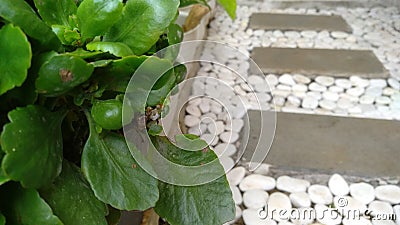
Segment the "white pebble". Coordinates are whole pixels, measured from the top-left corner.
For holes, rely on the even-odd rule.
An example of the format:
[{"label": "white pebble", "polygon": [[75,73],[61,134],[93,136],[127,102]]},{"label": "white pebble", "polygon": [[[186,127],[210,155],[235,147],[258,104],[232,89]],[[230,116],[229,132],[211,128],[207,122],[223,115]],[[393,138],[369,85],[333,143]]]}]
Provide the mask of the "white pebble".
[{"label": "white pebble", "polygon": [[383,79],[371,79],[370,82],[370,86],[374,87],[378,87],[383,88],[387,86],[387,81]]},{"label": "white pebble", "polygon": [[199,108],[195,105],[189,104],[186,108],[186,112],[189,113],[189,114],[194,116],[199,117],[201,116],[201,112]]},{"label": "white pebble", "polygon": [[238,187],[236,186],[230,186],[231,191],[232,193],[232,197],[236,205],[238,205],[242,204],[243,200],[242,195]]},{"label": "white pebble", "polygon": [[273,220],[266,218],[268,219],[264,219],[260,218],[258,211],[258,209],[244,209],[242,213],[243,220],[246,225],[277,225],[277,223]]},{"label": "white pebble", "polygon": [[332,37],[337,38],[344,39],[342,38],[347,38],[349,36],[348,33],[347,33],[340,31],[334,31],[332,32],[331,33]]},{"label": "white pebble", "polygon": [[302,107],[305,108],[310,109],[314,109],[318,107],[318,100],[312,97],[311,97],[308,96],[304,98],[302,103]]},{"label": "white pebble", "polygon": [[355,183],[350,185],[350,193],[353,198],[356,199],[365,204],[368,204],[375,199],[375,191],[373,186],[367,183],[362,183],[364,182],[360,183]]},{"label": "white pebble", "polygon": [[367,206],[361,202],[351,197],[347,196],[336,196],[333,201],[334,201],[334,204],[335,208],[339,209],[342,214],[343,215],[347,215],[352,216],[350,215],[358,216],[353,214],[355,214],[355,212],[360,212],[360,214],[362,214],[367,210]]},{"label": "white pebble", "polygon": [[338,87],[343,87],[341,88],[347,89],[351,88],[352,84],[352,82],[350,80],[346,79],[337,79],[336,78],[335,83]]},{"label": "white pebble", "polygon": [[315,207],[314,206],[317,215],[316,218],[319,223],[326,225],[336,225],[340,224],[342,220],[342,216],[338,213],[336,212],[334,208],[329,208],[325,205],[321,204],[316,204]]},{"label": "white pebble", "polygon": [[355,88],[351,88],[346,91],[346,93],[352,96],[356,97],[361,96],[364,92],[365,91],[364,88],[358,87],[353,87]]},{"label": "white pebble", "polygon": [[267,175],[269,172],[270,165],[269,164],[261,163],[254,171],[254,173],[262,175]]},{"label": "white pebble", "polygon": [[313,202],[316,204],[322,204],[327,205],[332,203],[333,199],[333,197],[328,187],[320,185],[311,185],[308,189],[308,193],[311,200]]},{"label": "white pebble", "polygon": [[266,79],[267,83],[271,86],[276,86],[278,83],[279,82],[277,76],[275,75],[270,75],[272,74],[268,75],[267,75],[265,79]]},{"label": "white pebble", "polygon": [[343,87],[335,86],[330,86],[329,89],[329,91],[336,93],[339,93],[344,92],[344,88]]},{"label": "white pebble", "polygon": [[235,145],[228,143],[220,143],[213,148],[215,153],[218,157],[225,156],[225,157],[234,155],[235,154],[237,149]]},{"label": "white pebble", "polygon": [[400,205],[397,205],[393,207],[394,213],[396,216],[396,224],[399,225],[400,223]]},{"label": "white pebble", "polygon": [[295,85],[295,82],[292,76],[288,74],[284,74],[280,76],[278,80],[279,80],[280,83],[291,86]]},{"label": "white pebble", "polygon": [[308,90],[307,86],[303,84],[296,84],[292,86],[292,91],[305,92]]},{"label": "white pebble", "polygon": [[328,183],[329,188],[333,194],[339,196],[343,196],[348,194],[350,190],[349,191],[349,186],[345,179],[340,175],[339,174],[335,174],[331,176]]},{"label": "white pebble", "polygon": [[389,87],[390,85],[393,89],[398,90],[400,89],[400,82],[396,80],[393,78],[389,78],[388,81]]},{"label": "white pebble", "polygon": [[268,207],[268,212],[269,210],[275,220],[280,221],[283,219],[281,214],[280,216],[279,213],[280,212],[283,210],[290,210],[292,207],[291,202],[288,196],[280,192],[275,192],[270,195],[267,203]]},{"label": "white pebble", "polygon": [[334,92],[328,91],[324,92],[323,92],[322,96],[324,97],[322,98],[332,101],[337,101],[339,98],[339,94]]},{"label": "white pebble", "polygon": [[326,87],[319,84],[315,82],[312,82],[309,86],[309,88],[311,91],[322,92],[326,91],[327,89]]},{"label": "white pebble", "polygon": [[202,139],[208,143],[206,144],[213,146],[217,144],[219,140],[218,136],[217,136],[213,134],[206,133],[201,135],[201,139]]},{"label": "white pebble", "polygon": [[337,103],[337,106],[342,109],[348,109],[352,107],[353,105],[353,103],[349,100],[345,98],[340,98]]},{"label": "white pebble", "polygon": [[189,127],[193,127],[199,124],[200,120],[199,118],[191,115],[186,115],[184,121],[185,125]]},{"label": "white pebble", "polygon": [[229,171],[226,175],[228,181],[230,185],[234,186],[239,185],[239,184],[243,179],[245,175],[246,171],[247,170],[243,167],[239,166],[240,167],[236,167]]},{"label": "white pebble", "polygon": [[295,192],[290,194],[289,197],[294,207],[302,208],[302,207],[306,208],[311,206],[311,201],[307,193],[305,192]]},{"label": "white pebble", "polygon": [[294,74],[296,75],[293,75],[293,79],[298,83],[303,84],[309,84],[311,81],[311,79],[303,75],[298,74]]},{"label": "white pebble", "polygon": [[276,188],[279,190],[291,193],[296,192],[305,192],[310,185],[310,182],[302,179],[294,178],[287,176],[282,176],[277,179]]},{"label": "white pebble", "polygon": [[266,205],[268,198],[268,193],[262,190],[254,189],[253,190],[249,190],[243,193],[243,202],[245,206],[245,207],[249,208],[258,209],[263,207]]},{"label": "white pebble", "polygon": [[261,83],[264,83],[263,77],[262,79],[260,76],[252,75],[248,77],[248,83],[254,85]]},{"label": "white pebble", "polygon": [[389,97],[385,96],[378,96],[375,100],[376,103],[379,104],[386,105],[391,103],[391,99]]},{"label": "white pebble", "polygon": [[218,122],[208,124],[208,130],[209,130],[211,134],[215,135],[219,135],[220,134],[224,131],[225,127],[224,123],[221,121],[216,121]]},{"label": "white pebble", "polygon": [[322,109],[331,110],[335,109],[337,105],[336,104],[335,102],[329,100],[323,99],[325,100],[321,100],[319,103],[319,104]]},{"label": "white pebble", "polygon": [[317,76],[315,79],[316,82],[322,85],[327,87],[333,85],[335,81],[333,77],[323,76]]},{"label": "white pebble", "polygon": [[373,96],[371,97],[376,97],[381,96],[383,91],[382,87],[377,87],[372,86],[368,87],[365,91],[366,95]]},{"label": "white pebble", "polygon": [[368,210],[372,213],[370,214],[374,216],[379,215],[386,215],[393,214],[393,209],[391,205],[391,204],[388,203],[383,201],[372,201],[369,205]]},{"label": "white pebble", "polygon": [[210,110],[210,105],[211,104],[207,103],[202,102],[199,106],[200,109],[203,114],[209,112]]},{"label": "white pebble", "polygon": [[399,204],[400,202],[400,187],[395,185],[382,185],[384,186],[380,186],[376,187],[375,191],[375,195],[377,199],[384,201],[386,201],[392,204]]},{"label": "white pebble", "polygon": [[275,179],[271,177],[266,176],[257,174],[252,174],[246,177],[240,182],[239,187],[241,191],[245,191],[253,189],[257,189],[266,190],[266,191],[274,189],[276,185]]},{"label": "white pebble", "polygon": [[236,132],[230,131],[232,132],[224,132],[219,135],[221,136],[219,136],[222,141],[226,143],[232,143],[236,142],[239,138],[239,134]]},{"label": "white pebble", "polygon": [[375,102],[375,97],[368,95],[364,95],[360,97],[359,102],[362,104],[373,104],[374,100]]}]

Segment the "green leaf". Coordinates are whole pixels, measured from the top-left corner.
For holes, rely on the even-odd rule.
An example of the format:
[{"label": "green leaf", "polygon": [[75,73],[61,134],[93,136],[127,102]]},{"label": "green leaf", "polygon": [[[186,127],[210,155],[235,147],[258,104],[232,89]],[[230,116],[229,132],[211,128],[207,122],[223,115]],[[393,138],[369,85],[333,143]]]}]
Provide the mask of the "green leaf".
[{"label": "green leaf", "polygon": [[168,27],[167,32],[168,43],[171,45],[177,44],[182,42],[184,33],[182,27],[177,24],[172,24]]},{"label": "green leaf", "polygon": [[141,55],[151,48],[157,41],[159,37],[172,22],[177,12],[179,4],[179,0],[160,1],[158,0],[132,0],[127,2],[123,12],[122,17],[106,34],[104,37],[104,41],[122,42],[128,45],[136,55]]},{"label": "green leaf", "polygon": [[113,24],[121,17],[123,8],[123,3],[119,0],[84,0],[80,5],[77,12],[77,16],[79,23],[79,28],[82,34],[83,40],[97,36],[102,35],[108,31]]},{"label": "green leaf", "polygon": [[177,146],[185,150],[192,151],[196,151],[201,150],[208,147],[208,144],[203,140],[198,137],[198,136],[190,134],[184,134],[180,135],[176,135],[175,139]]},{"label": "green leaf", "polygon": [[158,104],[163,102],[164,100],[168,95],[170,91],[173,87],[175,83],[176,79],[173,68],[171,69],[165,74],[157,81],[152,89],[149,94],[147,101],[147,105],[150,106],[155,106]]},{"label": "green leaf", "polygon": [[77,8],[76,4],[75,4],[74,0],[34,0],[35,5],[38,10],[38,12],[42,19],[50,26],[55,24],[69,26],[69,16],[76,14]]},{"label": "green leaf", "polygon": [[237,5],[236,0],[217,0],[217,1],[225,10],[231,18],[231,19],[235,19],[236,17],[236,11]]},{"label": "green leaf", "polygon": [[180,0],[180,4],[179,7],[184,7],[189,6],[195,4],[201,4],[206,6],[210,6],[208,5],[206,0]]},{"label": "green leaf", "polygon": [[3,171],[13,180],[20,181],[24,187],[37,188],[49,183],[59,174],[61,170],[63,143],[62,144],[61,123],[66,113],[60,112],[53,113],[40,106],[35,106],[31,105],[24,108],[18,108],[8,113],[10,123],[6,124],[1,135],[1,142],[3,150],[6,152],[2,164]]},{"label": "green leaf", "polygon": [[[0,186],[5,183],[9,181],[10,180],[9,177],[8,178],[1,167],[0,168]],[[1,145],[0,148],[0,162],[1,164],[4,154],[4,153],[1,149]]]},{"label": "green leaf", "polygon": [[[235,213],[235,205],[233,201],[230,188],[225,176],[223,176],[206,184],[195,186],[180,186],[159,182],[160,197],[155,207],[157,214],[166,219],[170,225],[189,224],[221,224],[234,219]],[[158,136],[152,139],[155,146],[167,159],[175,163],[183,165],[198,165],[202,162],[207,163],[217,158],[213,151],[184,151],[171,144],[167,138]],[[222,166],[214,167],[217,171],[207,171],[207,173],[213,173],[217,172],[224,174]]]},{"label": "green leaf", "polygon": [[128,56],[121,59],[115,60],[108,64],[106,67],[97,69],[95,73],[100,75],[96,78],[100,85],[105,87],[108,91],[109,90],[120,92],[125,92],[128,84],[132,76],[135,71],[149,56]]},{"label": "green leaf", "polygon": [[61,46],[61,44],[56,36],[52,31],[37,15],[33,9],[23,0],[0,0],[0,16],[6,20],[18,26],[29,36],[33,38],[38,41],[44,48],[58,50]]},{"label": "green leaf", "polygon": [[64,54],[67,55],[83,58],[81,59],[87,59],[96,57],[105,54],[102,52],[93,52],[84,50],[81,48],[79,48],[72,52],[68,52]]},{"label": "green leaf", "polygon": [[123,57],[131,55],[133,55],[133,53],[131,49],[125,44],[120,42],[92,42],[88,44],[87,43],[86,47],[88,50],[93,51],[97,51],[108,52],[118,57]]},{"label": "green leaf", "polygon": [[59,177],[56,178],[53,184],[40,190],[41,195],[51,207],[56,215],[63,221],[65,225],[108,225],[105,217],[107,213],[106,205],[98,200],[93,193],[89,185],[77,167],[71,163],[64,161],[62,171]]},{"label": "green leaf", "polygon": [[90,116],[87,114],[90,126],[90,135],[84,148],[82,156],[82,169],[92,188],[98,199],[118,209],[131,210],[144,210],[154,206],[158,198],[157,180],[145,172],[138,164],[132,156],[123,136],[114,133],[110,133],[101,138],[97,132]]},{"label": "green leaf", "polygon": [[48,204],[40,197],[38,192],[34,189],[25,189],[16,183],[9,183],[1,187],[0,196],[1,201],[0,204],[1,211],[3,212],[7,219],[7,224],[20,225],[63,225],[59,218],[53,214],[52,210]]},{"label": "green leaf", "polygon": [[36,87],[39,93],[45,94],[51,96],[56,96],[64,93],[68,91],[89,79],[94,69],[93,65],[88,63],[81,58],[74,56],[62,55],[58,55],[53,57],[47,62],[43,64],[39,71],[39,76],[36,82]]},{"label": "green leaf", "polygon": [[77,29],[72,29],[68,26],[64,25],[52,25],[52,29],[53,31],[64,45],[77,45],[79,42],[81,37]]},{"label": "green leaf", "polygon": [[0,215],[0,225],[5,225],[6,221],[6,220],[3,214],[1,212]]},{"label": "green leaf", "polygon": [[21,86],[25,80],[27,76],[27,71],[31,64],[30,60],[32,56],[30,44],[27,39],[25,35],[20,28],[16,27],[9,23],[0,29],[0,95],[17,86]]}]

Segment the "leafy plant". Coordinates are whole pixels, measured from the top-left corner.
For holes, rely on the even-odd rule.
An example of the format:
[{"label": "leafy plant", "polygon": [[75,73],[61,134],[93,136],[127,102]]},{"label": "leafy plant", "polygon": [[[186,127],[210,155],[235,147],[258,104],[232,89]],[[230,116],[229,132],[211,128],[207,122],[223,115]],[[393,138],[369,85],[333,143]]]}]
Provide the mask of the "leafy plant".
[{"label": "leafy plant", "polygon": [[[179,186],[160,181],[147,173],[132,155],[141,155],[138,149],[129,147],[122,133],[123,126],[130,126],[134,119],[123,120],[122,113],[136,113],[136,107],[130,112],[123,111],[123,97],[133,73],[147,60],[151,60],[155,68],[164,64],[173,65],[174,51],[162,59],[152,55],[163,48],[182,42],[182,30],[175,22],[180,4],[179,0],[82,0],[0,0],[0,163],[0,224],[62,224],[66,225],[117,224],[120,210],[143,210],[152,208],[171,224],[221,224],[234,218],[234,207],[229,186],[224,176],[205,184],[194,186]],[[191,166],[217,159],[216,155],[206,147],[201,151],[187,151],[176,146],[166,138],[159,136],[161,129],[160,118],[147,114],[144,125],[158,151],[174,163]],[[177,65],[163,75],[152,88],[144,106],[150,112],[167,113],[169,93],[183,79],[186,71],[184,65]],[[184,146],[204,144],[196,137],[190,136],[190,140],[179,135],[178,139]],[[221,165],[211,172],[224,173]],[[140,79],[147,80],[151,74],[142,74]]]}]

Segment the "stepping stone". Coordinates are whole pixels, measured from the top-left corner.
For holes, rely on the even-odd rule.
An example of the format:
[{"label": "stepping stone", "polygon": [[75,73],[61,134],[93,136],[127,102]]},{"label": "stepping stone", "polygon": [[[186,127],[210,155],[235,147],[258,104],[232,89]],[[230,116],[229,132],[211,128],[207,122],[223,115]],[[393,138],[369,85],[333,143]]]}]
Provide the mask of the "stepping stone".
[{"label": "stepping stone", "polygon": [[295,31],[309,30],[322,31],[320,30],[335,31],[352,32],[351,28],[341,16],[312,15],[294,14],[286,14],[264,13],[253,13],[250,18],[249,27],[253,29],[278,30],[297,30]]},{"label": "stepping stone", "polygon": [[271,144],[271,138],[274,134],[271,128],[275,126],[273,120],[276,115],[276,129],[271,148],[263,162],[290,169],[300,169],[317,170],[330,173],[334,172],[344,174],[373,177],[397,177],[400,170],[400,164],[396,156],[400,154],[399,142],[400,138],[400,121],[396,121],[317,115],[276,112],[264,111],[250,110],[248,115],[249,121],[244,127],[242,143],[246,143],[242,160],[250,161],[253,155],[256,161],[265,154]]},{"label": "stepping stone", "polygon": [[[364,78],[388,78],[389,74],[382,64],[371,50],[366,50],[319,49],[287,48],[267,48],[257,47],[253,49],[251,57],[264,73],[281,74],[285,73],[298,74],[303,74],[314,78],[316,74],[321,75],[325,75],[335,77],[343,77],[347,78],[353,75],[357,75]],[[256,68],[250,68],[254,71]]]}]

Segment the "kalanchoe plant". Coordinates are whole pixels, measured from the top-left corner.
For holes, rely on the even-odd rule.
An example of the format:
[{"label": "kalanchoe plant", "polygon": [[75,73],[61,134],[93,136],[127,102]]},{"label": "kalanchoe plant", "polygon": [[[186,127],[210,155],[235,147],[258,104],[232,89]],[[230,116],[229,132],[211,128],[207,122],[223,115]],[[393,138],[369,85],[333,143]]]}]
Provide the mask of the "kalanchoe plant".
[{"label": "kalanchoe plant", "polygon": [[[59,224],[70,225],[95,225],[118,224],[120,210],[145,210],[151,207],[171,224],[221,224],[234,218],[234,205],[226,178],[223,176],[209,183],[196,186],[178,186],[162,182],[149,175],[136,161],[122,134],[122,126],[129,126],[129,121],[122,121],[122,104],[126,89],[132,75],[139,66],[154,53],[167,46],[179,43],[182,39],[182,30],[175,22],[180,4],[178,0],[14,0],[0,0],[0,163],[0,224],[49,225]],[[158,151],[175,162],[188,165],[215,160],[216,156],[212,151],[186,151],[172,144],[167,138],[159,136],[161,129],[156,113],[166,113],[169,92],[184,78],[185,67],[179,64],[159,79],[147,99],[144,125]],[[164,63],[169,58],[156,60],[155,63]]]}]

